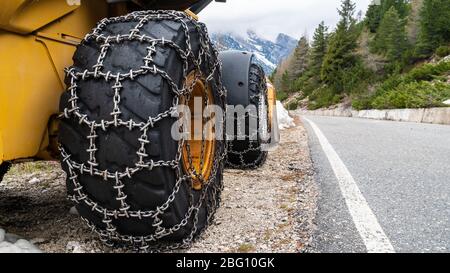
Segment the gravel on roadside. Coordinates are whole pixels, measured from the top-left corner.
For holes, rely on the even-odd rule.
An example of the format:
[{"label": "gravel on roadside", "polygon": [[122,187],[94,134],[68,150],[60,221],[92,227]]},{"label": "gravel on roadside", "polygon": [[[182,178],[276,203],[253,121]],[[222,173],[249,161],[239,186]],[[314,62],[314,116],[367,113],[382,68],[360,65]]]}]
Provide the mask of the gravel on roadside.
[{"label": "gravel on roadside", "polygon": [[281,130],[281,142],[277,149],[269,153],[268,160],[262,168],[255,170],[227,170],[225,176],[225,188],[223,194],[222,206],[217,212],[215,222],[202,237],[187,252],[276,252],[286,253],[301,252],[310,244],[311,232],[314,228],[313,220],[316,212],[317,188],[313,178],[313,170],[308,148],[306,132],[299,118],[295,118],[296,126],[285,130]]},{"label": "gravel on roadside", "polygon": [[[315,216],[318,191],[313,178],[313,170],[308,148],[306,132],[298,116],[295,120],[297,126],[281,131],[281,142],[276,150],[270,152],[267,162],[261,169],[248,171],[236,170],[226,170],[224,179],[225,187],[222,197],[222,205],[218,210],[214,222],[204,234],[190,248],[181,252],[302,252],[309,245],[314,226],[313,221]],[[125,250],[111,249],[103,245],[98,239],[85,225],[71,208],[72,204],[66,200],[64,174],[61,170],[59,164],[54,162],[40,162],[15,165],[0,185],[0,227],[27,240],[44,252],[120,252]]]}]

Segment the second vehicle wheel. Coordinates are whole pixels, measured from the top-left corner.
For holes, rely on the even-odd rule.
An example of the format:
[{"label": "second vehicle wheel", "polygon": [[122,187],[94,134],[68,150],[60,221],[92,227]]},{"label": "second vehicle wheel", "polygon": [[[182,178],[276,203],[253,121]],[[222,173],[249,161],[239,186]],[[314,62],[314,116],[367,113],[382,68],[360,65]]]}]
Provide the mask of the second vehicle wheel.
[{"label": "second vehicle wheel", "polygon": [[[209,39],[205,26],[189,17],[184,12],[168,11],[133,12],[121,17],[102,20],[94,30],[86,36],[74,55],[74,65],[67,70],[66,84],[68,88],[61,99],[62,120],[60,130],[62,165],[67,174],[67,187],[69,198],[74,201],[79,214],[100,236],[106,244],[118,243],[136,247],[143,251],[173,249],[187,246],[210,222],[219,203],[222,189],[225,151],[224,136],[217,139],[210,136],[223,131],[224,120],[213,114],[209,119],[192,115],[192,121],[201,123],[202,133],[201,138],[192,140],[177,139],[174,133],[186,130],[185,124],[179,122],[177,108],[183,104],[193,111],[195,99],[201,100],[201,111],[210,105],[217,105],[225,109],[226,92],[222,85],[218,55]],[[213,126],[206,125],[213,120]]]},{"label": "second vehicle wheel", "polygon": [[[270,127],[268,93],[267,85],[264,70],[258,65],[252,62],[249,69],[248,84],[248,98],[249,106],[253,106],[254,112],[246,112],[245,120],[237,116],[234,117],[235,121],[235,132],[239,131],[238,127],[242,125],[244,120],[246,127],[241,127],[241,131],[245,130],[245,139],[237,139],[237,134],[235,133],[234,139],[228,142],[227,166],[232,168],[243,169],[255,169],[262,166],[265,162],[267,158],[268,152],[264,150],[263,145],[269,143],[271,139],[268,139]],[[252,122],[249,121],[253,118],[255,123],[251,126]]]}]

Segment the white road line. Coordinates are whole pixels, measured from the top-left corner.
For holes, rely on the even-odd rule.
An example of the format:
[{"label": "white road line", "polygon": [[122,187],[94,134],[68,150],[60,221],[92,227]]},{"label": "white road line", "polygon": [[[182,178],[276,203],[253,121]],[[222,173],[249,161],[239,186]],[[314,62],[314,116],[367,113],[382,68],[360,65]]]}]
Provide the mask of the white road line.
[{"label": "white road line", "polygon": [[349,171],[341,159],[322,132],[314,122],[304,117],[305,120],[308,121],[318,138],[323,150],[327,157],[331,165],[336,177],[347,206],[355,225],[360,235],[364,242],[368,252],[373,253],[394,253],[395,251],[390,241],[384,232],[378,221]]}]

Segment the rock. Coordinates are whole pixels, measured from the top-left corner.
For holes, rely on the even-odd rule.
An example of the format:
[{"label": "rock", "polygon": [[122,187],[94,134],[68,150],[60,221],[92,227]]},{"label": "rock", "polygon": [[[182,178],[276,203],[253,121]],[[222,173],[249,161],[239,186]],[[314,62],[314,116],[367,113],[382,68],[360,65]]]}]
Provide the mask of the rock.
[{"label": "rock", "polygon": [[35,177],[28,181],[29,184],[35,184],[40,183],[40,180],[37,178]]},{"label": "rock", "polygon": [[19,239],[14,245],[19,248],[20,248],[22,252],[27,253],[40,253],[41,251],[31,243],[23,239]]},{"label": "rock", "polygon": [[20,239],[16,241],[15,245],[21,248],[22,248],[26,249],[32,247],[32,244],[29,242],[23,239]]},{"label": "rock", "polygon": [[450,99],[447,100],[442,103],[449,105],[450,105]]},{"label": "rock", "polygon": [[73,215],[77,215],[78,217],[79,214],[75,206],[74,206],[70,208],[69,213]]},{"label": "rock", "polygon": [[15,244],[7,242],[7,241],[0,242],[0,253],[39,253],[42,252],[33,245],[25,240],[21,239],[19,239]]},{"label": "rock", "polygon": [[5,238],[4,240],[10,243],[14,243],[13,244],[17,242],[20,238],[19,236],[14,234],[6,233]]},{"label": "rock", "polygon": [[450,61],[450,55],[447,56],[443,58],[438,62],[442,63],[440,62],[446,62]]},{"label": "rock", "polygon": [[0,243],[0,253],[19,253],[20,251],[20,249],[12,244],[5,241],[1,242]]},{"label": "rock", "polygon": [[47,242],[47,240],[43,238],[35,238],[29,241],[33,244],[42,244],[46,242]]}]

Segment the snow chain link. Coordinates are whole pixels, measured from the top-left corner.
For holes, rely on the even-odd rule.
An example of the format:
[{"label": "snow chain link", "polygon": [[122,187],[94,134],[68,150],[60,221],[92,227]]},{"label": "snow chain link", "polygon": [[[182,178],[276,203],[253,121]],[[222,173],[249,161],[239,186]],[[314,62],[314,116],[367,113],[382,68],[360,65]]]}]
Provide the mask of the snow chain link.
[{"label": "snow chain link", "polygon": [[[245,119],[236,118],[237,128],[246,129],[245,125],[241,124],[241,122],[252,118],[257,120],[258,124],[258,129],[251,132],[247,135],[243,134],[246,140],[233,140],[227,141],[228,154],[237,156],[241,160],[239,164],[234,163],[230,160],[227,160],[227,166],[234,169],[255,169],[261,166],[259,161],[251,162],[247,162],[244,158],[246,154],[254,152],[261,153],[263,144],[266,144],[270,141],[262,141],[260,137],[263,132],[268,133],[268,112],[268,92],[266,80],[264,76],[258,84],[257,90],[262,90],[257,94],[250,95],[250,104],[257,106],[257,116],[247,111]],[[248,141],[248,148],[244,150],[239,149],[234,147],[234,141]],[[235,136],[228,136],[228,139],[235,139]],[[249,85],[256,83],[250,81]],[[263,69],[259,66],[257,66],[259,70]]]},{"label": "snow chain link", "polygon": [[[184,219],[174,226],[169,228],[164,227],[161,217],[173,202],[183,183],[192,183],[192,176],[184,173],[181,164],[181,158],[184,145],[189,149],[189,143],[184,140],[179,141],[176,158],[170,161],[152,161],[145,148],[151,142],[148,138],[148,130],[164,119],[178,117],[177,108],[182,98],[189,100],[196,81],[201,80],[216,87],[222,101],[222,106],[225,110],[226,90],[222,85],[221,74],[221,66],[218,60],[218,53],[211,43],[205,26],[189,17],[185,13],[176,11],[138,11],[119,17],[104,19],[85,37],[84,41],[94,41],[101,44],[98,60],[91,70],[78,71],[73,67],[66,69],[67,78],[71,81],[67,90],[70,94],[69,105],[59,117],[68,119],[72,117],[91,131],[87,138],[89,145],[86,151],[89,156],[88,162],[75,162],[64,148],[60,146],[63,164],[67,166],[69,179],[73,185],[73,194],[68,198],[76,204],[82,204],[101,215],[104,229],[97,227],[87,219],[82,218],[92,230],[100,236],[101,241],[110,246],[118,242],[144,252],[157,252],[189,247],[197,234],[201,232],[198,228],[199,209],[206,203],[208,219],[206,225],[210,224],[213,216],[220,203],[220,194],[223,188],[223,179],[216,179],[216,175],[226,156],[226,149],[216,151],[215,159],[210,177],[207,182],[202,179],[203,185],[198,201],[194,203],[192,186],[190,192],[190,206],[185,215]],[[149,117],[147,122],[136,122],[131,119],[126,121],[121,119],[121,101],[122,81],[131,80],[146,74],[159,75],[167,82],[174,94],[172,107],[154,117]],[[125,186],[121,179],[130,177],[144,169],[151,170],[155,168],[172,168],[176,174],[177,180],[167,201],[153,210],[146,211],[134,210],[127,202],[127,196],[123,190]],[[111,127],[127,127],[130,131],[137,128],[143,133],[139,139],[140,147],[137,152],[138,162],[132,167],[127,167],[122,171],[101,170],[96,159],[98,130],[106,131]],[[111,120],[89,120],[88,115],[79,111],[77,91],[78,82],[92,79],[103,79],[114,84],[112,88],[114,92]],[[140,68],[124,73],[103,70],[103,63],[112,44],[122,41],[137,41],[148,45],[143,64]],[[167,72],[153,64],[153,58],[157,51],[157,47],[164,47],[176,51],[183,64],[183,75],[186,80],[190,63],[194,65],[195,79],[190,87],[184,82],[181,88],[173,81]],[[116,199],[121,204],[119,209],[108,209],[90,198],[78,180],[79,175],[99,176],[106,182],[110,182],[117,193]],[[185,50],[173,42],[164,38],[156,39],[139,32],[149,21],[169,20],[179,23],[183,28],[186,39]],[[145,236],[120,235],[112,220],[120,218],[152,218],[155,233]],[[106,36],[101,32],[109,24],[118,22],[137,22],[136,26],[130,30],[128,34],[120,34],[113,36]],[[176,232],[189,223],[193,218],[193,228],[189,235],[180,242],[171,244],[167,243],[159,243],[161,239]],[[192,49],[188,24],[193,25],[199,34],[200,48],[197,57]],[[206,66],[211,73],[204,76],[200,66]],[[184,124],[180,124],[180,132],[185,132]],[[189,152],[190,163],[193,157]]]}]

